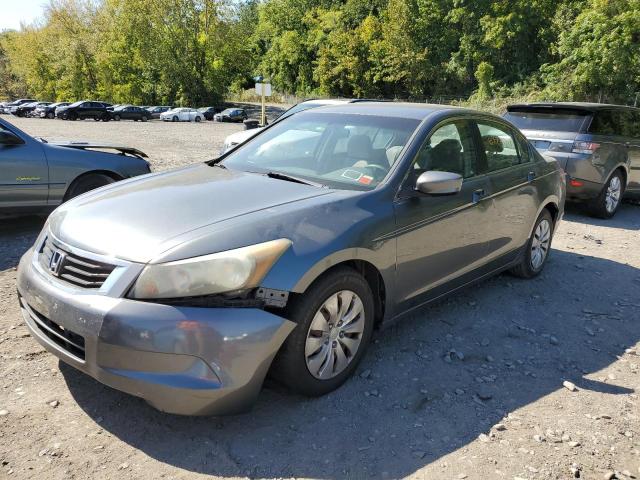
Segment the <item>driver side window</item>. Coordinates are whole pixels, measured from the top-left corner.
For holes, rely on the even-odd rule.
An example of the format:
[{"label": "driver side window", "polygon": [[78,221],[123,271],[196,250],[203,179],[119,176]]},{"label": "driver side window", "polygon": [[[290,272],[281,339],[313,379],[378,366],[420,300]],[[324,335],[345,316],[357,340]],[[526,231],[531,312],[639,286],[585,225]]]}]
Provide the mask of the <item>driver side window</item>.
[{"label": "driver side window", "polygon": [[415,160],[410,174],[415,180],[422,173],[426,171],[445,171],[459,174],[464,178],[475,176],[475,151],[472,130],[467,121],[455,121],[436,128],[422,147]]}]

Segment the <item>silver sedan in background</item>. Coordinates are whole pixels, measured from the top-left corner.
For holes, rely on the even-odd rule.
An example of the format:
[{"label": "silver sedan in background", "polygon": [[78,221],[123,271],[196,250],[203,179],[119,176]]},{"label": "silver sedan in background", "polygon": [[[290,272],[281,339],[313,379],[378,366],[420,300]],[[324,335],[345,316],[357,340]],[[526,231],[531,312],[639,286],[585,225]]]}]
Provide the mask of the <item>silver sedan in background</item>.
[{"label": "silver sedan in background", "polygon": [[170,121],[174,122],[183,121],[189,121],[200,122],[205,119],[203,114],[192,108],[180,107],[165,112],[160,114],[160,119],[164,121]]}]

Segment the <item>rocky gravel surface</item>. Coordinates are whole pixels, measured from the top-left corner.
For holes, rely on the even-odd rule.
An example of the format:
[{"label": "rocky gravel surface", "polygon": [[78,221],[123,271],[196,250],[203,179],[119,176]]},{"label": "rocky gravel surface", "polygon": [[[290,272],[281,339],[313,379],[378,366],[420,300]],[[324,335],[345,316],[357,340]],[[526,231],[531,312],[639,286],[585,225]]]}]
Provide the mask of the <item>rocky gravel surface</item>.
[{"label": "rocky gravel surface", "polygon": [[[225,418],[186,418],[159,413],[140,400],[104,386],[58,361],[31,339],[19,313],[15,290],[16,266],[20,255],[30,246],[42,224],[42,219],[1,220],[0,229],[0,478],[98,479],[138,478],[142,479],[243,478],[311,478],[334,479],[404,478],[421,479],[640,479],[640,206],[625,204],[613,221],[596,220],[570,209],[557,232],[551,258],[542,276],[528,282],[504,274],[423,309],[378,334],[356,376],[341,389],[320,399],[306,399],[292,394],[269,382],[252,412]],[[226,135],[238,126],[211,124],[109,123],[22,120],[16,123],[31,134],[66,139],[108,140],[130,144],[148,152],[156,171],[212,157]]]}]

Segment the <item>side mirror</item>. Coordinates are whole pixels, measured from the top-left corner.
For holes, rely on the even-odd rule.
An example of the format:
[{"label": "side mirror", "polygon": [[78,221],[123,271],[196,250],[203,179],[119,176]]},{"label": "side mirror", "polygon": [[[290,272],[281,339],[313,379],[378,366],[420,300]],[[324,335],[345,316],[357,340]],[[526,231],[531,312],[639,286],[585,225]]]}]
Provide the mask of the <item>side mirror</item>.
[{"label": "side mirror", "polygon": [[460,192],[463,181],[463,177],[457,173],[434,171],[427,171],[422,173],[417,180],[415,189],[422,193],[430,195],[448,195]]},{"label": "side mirror", "polygon": [[9,131],[0,129],[0,145],[8,145],[6,146],[24,144],[25,142],[19,137],[13,133]]}]

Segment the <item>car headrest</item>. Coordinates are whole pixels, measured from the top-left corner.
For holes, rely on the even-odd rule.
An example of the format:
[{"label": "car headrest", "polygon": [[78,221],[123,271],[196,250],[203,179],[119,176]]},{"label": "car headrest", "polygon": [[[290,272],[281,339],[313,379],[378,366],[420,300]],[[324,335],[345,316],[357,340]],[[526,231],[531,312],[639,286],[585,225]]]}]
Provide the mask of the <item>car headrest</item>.
[{"label": "car headrest", "polygon": [[370,139],[367,135],[355,135],[349,138],[347,146],[347,155],[351,158],[368,160],[371,158],[372,150],[372,143]]},{"label": "car headrest", "polygon": [[499,153],[504,150],[504,146],[502,140],[499,136],[495,135],[486,135],[482,137],[482,138],[485,149],[487,153]]},{"label": "car headrest", "polygon": [[459,140],[453,139],[445,139],[436,145],[433,149],[434,154],[439,155],[443,153],[449,155],[462,152],[462,146]]},{"label": "car headrest", "polygon": [[389,165],[391,166],[394,164],[403,148],[402,146],[393,146],[386,150],[386,155]]}]

